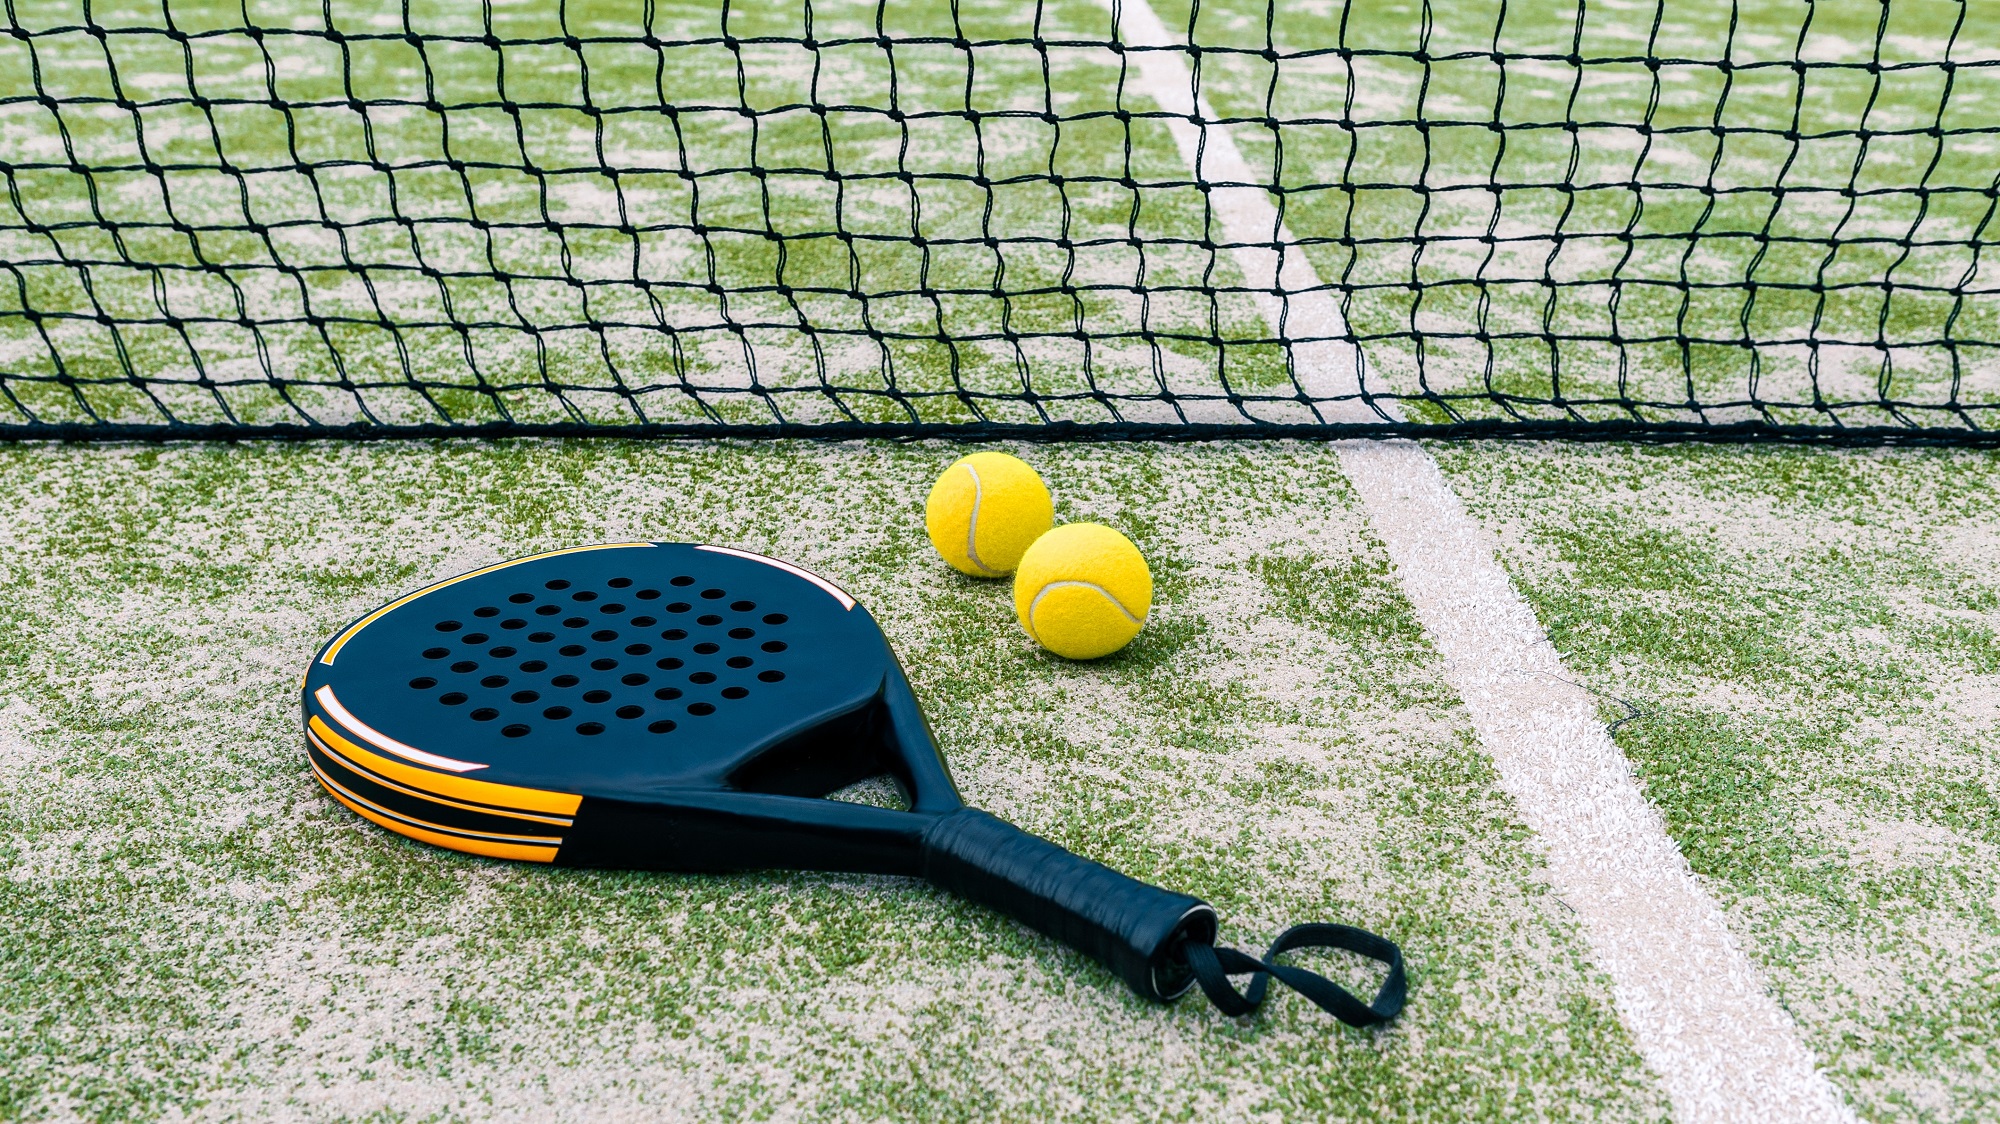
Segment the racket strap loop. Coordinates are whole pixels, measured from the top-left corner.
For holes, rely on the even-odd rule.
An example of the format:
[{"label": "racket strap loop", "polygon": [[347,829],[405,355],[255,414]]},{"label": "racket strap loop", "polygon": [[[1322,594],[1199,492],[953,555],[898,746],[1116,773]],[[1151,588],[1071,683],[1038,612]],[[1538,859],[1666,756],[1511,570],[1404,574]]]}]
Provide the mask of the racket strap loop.
[{"label": "racket strap loop", "polygon": [[[1191,941],[1183,945],[1184,957],[1202,991],[1225,1015],[1240,1016],[1255,1012],[1263,1003],[1271,979],[1277,979],[1346,1024],[1357,1027],[1374,1026],[1395,1017],[1404,1006],[1407,986],[1401,949],[1391,941],[1361,929],[1338,924],[1311,923],[1294,926],[1281,934],[1261,959],[1232,948]],[[1275,962],[1282,953],[1303,948],[1328,948],[1356,953],[1388,965],[1388,974],[1373,1001],[1365,1004],[1335,982],[1309,970]],[[1229,977],[1250,974],[1248,989],[1239,992]]]}]

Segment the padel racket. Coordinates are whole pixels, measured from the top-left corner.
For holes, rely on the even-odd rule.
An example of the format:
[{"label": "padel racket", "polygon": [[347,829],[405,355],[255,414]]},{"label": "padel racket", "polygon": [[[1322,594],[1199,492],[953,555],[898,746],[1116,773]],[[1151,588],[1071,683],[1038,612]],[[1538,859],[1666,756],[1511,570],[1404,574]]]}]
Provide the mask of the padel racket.
[{"label": "padel racket", "polygon": [[[363,616],[322,646],[303,680],[303,714],[311,769],[329,794],[363,818],[415,840],[477,855],[567,866],[717,872],[775,868],[915,875],[1008,915],[1097,959],[1143,996],[1169,1002],[1196,984],[1231,1015],[1255,1009],[1275,976],[1352,1025],[1378,1024],[1400,1011],[1406,989],[1400,951],[1390,941],[1344,925],[1302,925],[1287,931],[1262,959],[1215,945],[1217,917],[1203,901],[1136,881],[963,804],[895,655],[869,612],[833,583],[775,559],[725,547],[633,542],[555,551],[487,567],[425,587]],[[1366,1004],[1319,975],[1271,960],[1285,950],[1310,946],[1347,949],[1389,966],[1380,994]],[[904,791],[908,811],[824,799],[852,782],[887,775]],[[1243,993],[1227,977],[1253,975]]]}]

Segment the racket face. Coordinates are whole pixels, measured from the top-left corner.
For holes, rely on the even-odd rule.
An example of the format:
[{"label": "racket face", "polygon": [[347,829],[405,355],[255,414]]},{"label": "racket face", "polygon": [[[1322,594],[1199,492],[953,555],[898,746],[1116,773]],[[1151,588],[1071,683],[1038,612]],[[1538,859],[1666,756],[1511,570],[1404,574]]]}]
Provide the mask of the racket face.
[{"label": "racket face", "polygon": [[734,865],[724,853],[691,860],[686,836],[691,815],[714,818],[734,793],[814,797],[883,771],[911,781],[901,757],[927,753],[941,775],[934,746],[884,714],[888,699],[908,697],[901,670],[872,616],[837,586],[788,564],[731,548],[669,543],[620,543],[553,552],[496,565],[437,583],[368,614],[332,638],[313,659],[302,688],[308,750],[318,780],[341,802],[373,822],[426,842],[496,857],[684,869]]}]

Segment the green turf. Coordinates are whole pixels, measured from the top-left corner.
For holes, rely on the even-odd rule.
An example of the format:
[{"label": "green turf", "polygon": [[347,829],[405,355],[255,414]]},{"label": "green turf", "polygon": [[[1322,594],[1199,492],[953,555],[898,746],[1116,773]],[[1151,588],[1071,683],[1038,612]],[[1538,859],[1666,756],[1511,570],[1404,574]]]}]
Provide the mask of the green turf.
[{"label": "green turf", "polygon": [[[423,1120],[651,1115],[709,1119],[1661,1119],[1666,1106],[1626,1035],[1324,447],[1035,448],[1067,518],[1098,517],[1131,532],[1156,565],[1158,612],[1131,653],[1085,669],[1036,655],[1011,621],[1006,590],[953,576],[927,552],[917,514],[924,484],[957,450],[937,446],[529,444],[0,450],[0,1119],[205,1117]],[[581,292],[564,278],[634,277],[725,286],[741,318],[857,326],[859,310],[814,288],[978,285],[992,257],[908,243],[697,239],[582,230],[623,202],[637,220],[942,237],[1140,237],[1151,283],[1236,283],[1229,262],[1168,241],[1202,235],[1198,192],[1160,189],[1138,213],[1113,185],[1018,183],[983,194],[928,180],[918,210],[885,179],[834,200],[821,177],[712,171],[750,161],[879,173],[963,171],[971,144],[960,123],[837,113],[830,142],[804,112],[761,120],[616,118],[611,155],[701,168],[700,200],[681,177],[408,168],[446,151],[435,121],[332,103],[283,120],[260,106],[151,106],[143,115],[151,157],[191,165],[277,162],[376,159],[319,173],[152,173],[6,172],[0,263],[48,255],[226,266],[217,273],[9,268],[0,302],[0,368],[53,373],[24,305],[92,313],[44,325],[104,416],[151,416],[125,369],[180,380],[162,399],[186,419],[292,417],[268,388],[211,394],[190,380],[259,373],[251,321],[320,312],[363,322],[263,331],[273,369],[320,384],[297,401],[331,421],[354,414],[338,379],[425,379],[453,417],[568,417],[535,387],[544,366],[577,385],[580,417],[622,417],[621,378],[652,418],[761,420],[744,348],[765,385],[951,390],[1154,390],[1285,385],[1274,350],[1171,339],[1265,334],[1249,305],[1153,296],[1161,352],[1100,338],[1142,323],[1137,303],[1087,286],[1133,276],[1126,249],[1010,245],[995,300],[874,300],[876,327],[956,335],[1085,331],[1089,341],[809,346],[794,332],[662,334],[716,313],[704,294],[651,306],[633,285]],[[1575,672],[1595,690],[1668,826],[1837,1084],[1869,1120],[1978,1121],[2000,1087],[2000,886],[1994,871],[2000,689],[1993,461],[1970,454],[1461,447],[1437,450]],[[1302,918],[1348,919],[1402,939],[1414,962],[1411,1011],[1387,1032],[1349,1033],[1292,1000],[1248,1024],[1135,1001],[1108,974],[990,915],[896,880],[775,875],[715,880],[523,870],[424,850],[355,821],[309,784],[296,734],[295,676],[315,643],[358,611],[439,575],[536,549],[631,535],[721,539],[795,558],[847,583],[886,623],[973,799],[1080,852],[1213,899],[1246,944]],[[1325,279],[1374,284],[1347,307],[1358,331],[1469,324],[1482,306],[1504,326],[1599,331],[1614,276],[1627,333],[1877,333],[1877,292],[1784,289],[1890,270],[1893,245],[1751,249],[1740,231],[1991,239],[1989,197],[1935,195],[1918,227],[1908,196],[1707,195],[1704,186],[1885,186],[1991,184],[1991,137],[1886,136],[1853,145],[1697,132],[1655,136],[1643,192],[1504,192],[1507,220],[1566,236],[1482,257],[1491,178],[1624,176],[1630,135],[1433,128],[1285,129],[1286,216]],[[416,96],[483,99],[503,82],[481,49],[383,44],[207,38],[194,66],[164,39],[0,36],[0,86],[79,97],[165,98]],[[1404,117],[1482,113],[1502,75],[1485,60],[1297,59],[1208,54],[1202,89],[1226,115]],[[1648,113],[1662,126],[1778,123],[1800,99],[1789,72],[1715,69],[1508,66],[1507,122]],[[1588,47],[1695,56],[1867,61],[1881,6],[1760,2],[1587,8]],[[504,89],[529,110],[452,112],[452,153],[550,167],[597,160],[574,56],[554,45],[510,48]],[[595,104],[786,102],[810,95],[810,59],[789,47],[592,53]],[[1498,2],[1284,6],[1268,33],[1285,50],[1324,46],[1338,17],[1352,40],[1445,53],[1490,46]],[[719,30],[714,3],[421,3],[406,9],[419,30],[530,35]],[[1814,72],[1801,127],[1926,128],[1937,115],[1935,70]],[[982,134],[993,175],[1103,175],[1125,158],[1122,127],[993,116]],[[12,159],[133,161],[135,118],[110,103],[52,120],[25,100],[0,115]],[[1019,4],[813,6],[819,34],[970,35],[1019,31]],[[1963,14],[1955,60],[1987,58],[1991,4],[1897,0],[1880,47],[1888,64],[1935,60]],[[173,2],[176,26],[397,27],[400,5]],[[1551,356],[1521,341],[1433,350],[1433,388],[1545,389]],[[969,104],[954,46],[899,47],[896,95],[913,110]],[[983,54],[969,105],[1040,112],[1044,60],[1027,47]],[[822,100],[882,103],[890,71],[869,44],[824,53]],[[1065,113],[1113,106],[1110,59],[1056,51],[1046,73]],[[1512,3],[1497,41],[1507,50],[1567,51],[1575,13]],[[1262,3],[1203,2],[1203,42],[1262,47]],[[1946,127],[1984,122],[2000,95],[1989,69],[1960,68]],[[1696,349],[1699,393],[1746,389],[1752,348]],[[1163,126],[1137,123],[1129,159],[1142,179],[1186,174]],[[1571,346],[1559,371],[1571,394],[1616,389],[1616,355]],[[1682,394],[1677,350],[1642,345],[1624,373],[1647,394]],[[1822,352],[1827,386],[1872,396],[1880,355]],[[1756,350],[1764,394],[1802,392],[1803,350]],[[1048,35],[1103,35],[1103,7],[1069,0],[1043,6]],[[1940,306],[1917,301],[1879,324],[1885,344],[1940,332]],[[1368,352],[1375,378],[1416,387],[1413,344],[1387,338]],[[1890,389],[1935,398],[1947,372],[1903,351]],[[798,13],[734,4],[733,32],[798,34]],[[1922,250],[1892,266],[1897,280],[1950,281],[1965,262]],[[349,260],[460,271],[437,284],[323,269]],[[32,0],[8,10],[28,30],[82,19],[70,0]],[[38,417],[83,417],[76,395],[52,383],[20,390]],[[418,395],[376,393],[381,418],[434,417]],[[152,6],[92,4],[101,23],[157,25]],[[112,320],[223,316],[200,330],[104,326]],[[1274,164],[1272,138],[1252,122],[1237,131],[1253,165]],[[1609,271],[1626,228],[1670,236]],[[1954,330],[1995,339],[1990,304],[1972,300]],[[1644,281],[1719,282],[1681,308]],[[474,333],[405,329],[450,303]],[[967,421],[972,403],[926,398],[926,420]],[[880,396],[848,396],[858,418],[906,417]],[[1523,273],[1590,283],[1555,298]],[[1962,393],[1990,393],[1975,361]],[[311,280],[272,282],[279,259]]]},{"label": "green turf", "polygon": [[1448,474],[1477,514],[1502,534],[1508,565],[1573,671],[1606,698],[1604,712],[1671,831],[1827,1070],[1870,1120],[1972,1121],[1989,1114],[2000,1082],[2000,875],[2000,783],[1994,750],[2000,727],[2000,559],[1991,514],[2000,495],[2000,461],[1987,454],[1905,452],[1814,453],[1777,449],[1491,448],[1439,447]]},{"label": "green turf", "polygon": [[[321,1119],[597,1118],[644,1105],[693,1119],[1661,1119],[1665,1105],[1638,1061],[1438,667],[1322,447],[1027,449],[1056,485],[1063,518],[1103,518],[1128,531],[1153,560],[1159,592],[1149,629],[1126,655],[1084,667],[1036,653],[1012,619],[1007,587],[958,577],[933,556],[920,530],[922,490],[955,450],[928,446],[528,444],[0,450],[6,661],[0,953],[0,1117],[304,1116]],[[1250,1023],[1223,1019],[1197,1001],[1159,1009],[1131,996],[1108,973],[997,917],[898,879],[787,875],[699,878],[521,868],[434,851],[361,823],[311,784],[297,732],[296,675],[319,639],[367,607],[436,576],[538,548],[643,535],[736,542],[815,566],[855,591],[886,624],[971,800],[1083,853],[1214,901],[1232,939],[1253,943],[1300,919],[1346,919],[1402,940],[1413,963],[1410,1011],[1389,1030],[1354,1033],[1290,998]],[[1359,987],[1369,978],[1355,963],[1320,962]]]},{"label": "green turf", "polygon": [[[1128,530],[1153,560],[1160,592],[1149,628],[1129,654],[1085,668],[1037,655],[1011,619],[1006,588],[957,577],[931,555],[919,529],[922,488],[955,450],[928,446],[524,444],[0,450],[6,602],[0,618],[0,870],[0,1117],[430,1119],[606,1113],[647,1103],[697,1118],[1197,1118],[1220,1112],[1361,1119],[1658,1118],[1665,1112],[1404,603],[1324,447],[1027,448],[1057,486],[1063,518],[1100,518]],[[1403,940],[1414,962],[1411,1011],[1388,1032],[1347,1032],[1293,1000],[1240,1025],[1192,1003],[1161,1011],[1132,998],[1106,973],[993,916],[897,880],[778,875],[707,879],[521,869],[432,851],[358,822],[311,786],[297,740],[295,675],[315,644],[355,612],[438,575],[536,548],[639,535],[723,539],[795,558],[842,580],[885,621],[973,800],[1082,852],[1215,901],[1246,944],[1301,918],[1340,917]],[[1976,1121],[1996,1084],[1993,737],[2000,731],[1992,458],[1965,454],[1440,445],[1436,450],[1576,673],[1592,688],[1682,848],[1838,1085],[1869,1120]]]}]

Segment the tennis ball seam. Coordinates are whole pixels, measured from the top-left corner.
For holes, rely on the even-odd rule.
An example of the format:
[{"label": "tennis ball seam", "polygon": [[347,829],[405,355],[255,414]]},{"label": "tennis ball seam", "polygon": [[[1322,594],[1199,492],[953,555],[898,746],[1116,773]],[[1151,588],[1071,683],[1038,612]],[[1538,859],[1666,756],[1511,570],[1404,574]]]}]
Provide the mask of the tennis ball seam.
[{"label": "tennis ball seam", "polygon": [[1134,626],[1143,627],[1142,619],[1134,615],[1119,599],[1097,583],[1073,579],[1063,579],[1046,583],[1037,591],[1028,608],[1026,625],[1031,637],[1039,644],[1043,643],[1038,630],[1034,625],[1035,614],[1044,598],[1053,590],[1068,587],[1079,587],[1097,592]]},{"label": "tennis ball seam", "polygon": [[967,538],[966,551],[968,560],[984,574],[991,576],[1001,576],[1003,572],[989,567],[979,555],[976,546],[979,515],[983,493],[983,484],[977,469],[969,463],[962,462],[957,466],[964,469],[971,477],[974,488],[974,493],[967,528]]}]

